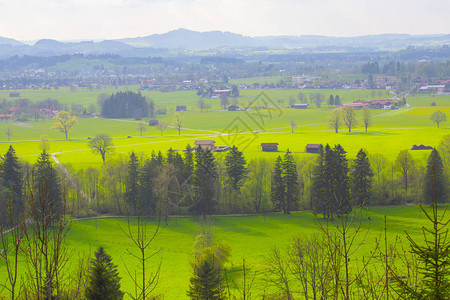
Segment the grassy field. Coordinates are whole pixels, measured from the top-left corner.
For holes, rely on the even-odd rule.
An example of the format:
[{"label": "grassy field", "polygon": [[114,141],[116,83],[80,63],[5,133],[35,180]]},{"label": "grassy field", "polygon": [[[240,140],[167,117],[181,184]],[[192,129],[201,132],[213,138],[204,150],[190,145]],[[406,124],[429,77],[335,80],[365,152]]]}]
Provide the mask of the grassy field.
[{"label": "grassy field", "polygon": [[[166,151],[170,148],[180,150],[200,139],[214,139],[217,145],[236,145],[243,150],[247,160],[259,157],[274,158],[289,149],[299,157],[312,156],[304,152],[305,145],[310,143],[335,144],[340,143],[349,154],[349,158],[353,158],[361,147],[372,153],[382,153],[392,162],[400,150],[408,149],[414,144],[437,146],[443,136],[450,133],[450,122],[442,123],[439,129],[429,120],[431,114],[438,109],[450,115],[450,96],[434,97],[424,96],[407,98],[409,108],[394,111],[374,110],[371,125],[367,134],[360,123],[350,134],[344,127],[337,134],[328,127],[327,121],[332,111],[326,104],[321,108],[312,107],[306,110],[298,110],[287,108],[289,96],[296,96],[299,91],[291,90],[263,90],[276,106],[260,111],[235,112],[221,111],[218,99],[206,99],[213,105],[210,112],[201,112],[196,106],[198,98],[194,90],[173,93],[147,92],[143,94],[154,99],[157,105],[168,106],[168,115],[158,115],[157,119],[173,124],[175,105],[187,105],[188,111],[182,113],[184,118],[181,135],[171,126],[162,135],[155,127],[151,127],[140,137],[137,129],[139,121],[128,119],[81,118],[69,135],[70,140],[66,141],[63,135],[51,129],[53,121],[23,122],[12,121],[0,123],[0,153],[5,153],[11,143],[21,159],[34,163],[39,152],[39,137],[44,134],[50,137],[50,152],[54,152],[62,163],[71,164],[77,168],[101,167],[101,159],[89,150],[87,137],[93,137],[99,133],[108,133],[113,137],[114,155],[127,155],[132,151],[148,155],[153,151]],[[244,257],[251,270],[257,272],[257,283],[254,288],[260,293],[266,288],[263,280],[264,260],[270,247],[286,245],[290,237],[298,234],[307,235],[316,233],[315,223],[320,222],[309,211],[288,215],[273,214],[262,216],[213,217],[216,237],[230,244],[233,253],[230,265],[233,280],[241,281],[239,265]],[[157,292],[165,294],[166,299],[185,299],[189,280],[193,240],[198,230],[197,218],[186,218],[172,217],[153,245],[151,249],[163,249],[154,262],[162,259],[161,276]],[[93,253],[98,246],[104,246],[113,257],[123,278],[122,285],[125,290],[131,290],[132,283],[125,273],[125,261],[128,267],[134,268],[133,261],[124,254],[130,244],[119,227],[127,225],[124,218],[112,219],[96,219],[75,221],[68,237],[68,245],[77,252]],[[372,207],[367,212],[372,219],[370,232],[366,239],[367,243],[356,253],[360,257],[370,251],[375,238],[380,236],[383,215],[387,213],[390,239],[398,235],[404,237],[404,229],[418,238],[424,219],[417,207],[404,206],[399,207]],[[103,92],[112,93],[116,89],[103,89],[91,91],[82,88],[72,92],[66,89],[47,91],[24,91],[21,95],[35,101],[53,97],[64,103],[95,103],[98,95]],[[344,103],[371,97],[368,90],[320,90],[324,95],[339,94]],[[238,101],[245,105],[259,94],[259,90],[242,91]],[[261,152],[260,144],[264,142],[278,142],[280,153]],[[412,151],[413,156],[420,162],[424,163],[430,151]],[[4,133],[8,127],[14,132],[10,143]],[[290,120],[296,121],[295,133],[291,133]],[[0,91],[0,98],[7,98],[7,93]],[[284,100],[283,106],[278,104],[277,99]],[[431,107],[431,102],[436,102],[437,107]],[[302,91],[309,95],[312,91]],[[0,271],[0,281],[4,275]]]},{"label": "grassy field", "polygon": [[[114,139],[115,155],[126,155],[133,151],[149,154],[153,151],[166,151],[171,148],[180,150],[200,139],[214,139],[217,145],[236,145],[244,151],[248,159],[261,156],[274,157],[281,153],[263,153],[260,148],[261,142],[278,142],[280,151],[290,150],[301,156],[306,156],[305,145],[310,143],[335,144],[340,143],[352,158],[361,147],[372,153],[381,153],[393,160],[400,150],[408,149],[414,144],[437,146],[442,136],[450,133],[450,126],[448,122],[442,123],[439,129],[428,119],[435,110],[439,109],[448,115],[450,111],[450,96],[430,97],[425,96],[408,98],[409,108],[394,111],[374,110],[371,125],[368,132],[364,132],[361,122],[350,134],[343,126],[338,134],[329,129],[327,121],[332,111],[326,104],[320,109],[313,106],[306,110],[290,109],[276,103],[264,111],[230,112],[220,110],[219,99],[208,99],[213,105],[212,110],[201,112],[196,106],[197,96],[191,91],[170,93],[150,92],[145,94],[155,99],[157,104],[168,106],[168,115],[159,115],[155,118],[172,125],[175,105],[186,104],[189,110],[182,113],[184,118],[181,135],[171,126],[162,134],[154,127],[148,127],[141,138],[137,129],[139,123],[148,120],[88,118],[80,118],[78,123],[69,134],[70,141],[63,140],[64,135],[51,129],[52,121],[24,122],[10,121],[0,123],[0,153],[4,153],[12,143],[20,157],[33,163],[39,151],[39,137],[47,134],[50,140],[50,151],[58,153],[61,162],[75,164],[80,167],[100,166],[100,159],[89,150],[87,137],[93,137],[99,133],[109,133]],[[52,93],[63,96],[57,99],[68,101],[75,98],[84,103],[90,99],[95,102],[96,96],[100,91],[77,91],[60,90],[54,91],[31,92],[33,101]],[[286,104],[290,95],[295,96],[296,90],[268,90],[264,92],[269,99],[284,99]],[[363,97],[369,91],[320,91],[325,94],[340,94],[345,101],[351,102],[353,98]],[[238,102],[245,103],[253,100],[261,91],[249,90],[242,92]],[[421,160],[425,158],[428,152],[416,151],[413,155]],[[11,144],[8,140],[5,132],[8,127],[13,131]],[[297,125],[295,132],[291,133],[290,120],[294,120]],[[436,107],[429,106],[434,100]]]},{"label": "grassy field", "polygon": [[[317,234],[318,230],[316,225],[325,221],[314,216],[309,212],[300,212],[289,215],[277,214],[246,216],[212,217],[213,231],[216,239],[227,243],[232,247],[231,259],[227,266],[231,272],[231,278],[240,284],[242,279],[241,264],[244,257],[252,275],[256,271],[256,278],[252,293],[257,298],[266,288],[264,277],[265,260],[269,250],[275,246],[280,247],[285,247],[291,238],[296,235],[307,236]],[[190,263],[193,257],[192,247],[194,239],[200,228],[197,218],[185,217],[170,217],[168,226],[162,229],[160,234],[151,246],[152,251],[162,250],[159,254],[152,259],[152,268],[161,261],[161,272],[160,281],[155,293],[163,293],[166,299],[187,299],[186,294],[191,274]],[[132,281],[127,277],[125,266],[133,270],[136,266],[136,262],[125,253],[126,249],[132,249],[131,243],[125,236],[121,229],[127,226],[126,218],[106,218],[104,219],[89,219],[74,221],[67,240],[72,259],[76,259],[78,253],[93,254],[96,248],[103,246],[113,257],[114,263],[118,265],[120,274],[123,278],[121,282],[123,290],[132,291]],[[365,216],[370,216],[371,221],[364,226],[370,230],[363,245],[352,258],[352,264],[356,264],[374,248],[375,240],[381,237],[384,219],[387,213],[388,236],[390,243],[394,242],[395,237],[399,236],[406,245],[405,230],[413,236],[417,241],[421,241],[421,226],[425,224],[425,219],[418,206],[400,206],[398,207],[373,207],[368,209]],[[151,220],[152,228],[156,226],[156,220]],[[4,279],[4,273],[0,271],[0,280]],[[132,219],[131,223],[133,228],[136,221]],[[0,268],[4,266],[0,262]]]}]

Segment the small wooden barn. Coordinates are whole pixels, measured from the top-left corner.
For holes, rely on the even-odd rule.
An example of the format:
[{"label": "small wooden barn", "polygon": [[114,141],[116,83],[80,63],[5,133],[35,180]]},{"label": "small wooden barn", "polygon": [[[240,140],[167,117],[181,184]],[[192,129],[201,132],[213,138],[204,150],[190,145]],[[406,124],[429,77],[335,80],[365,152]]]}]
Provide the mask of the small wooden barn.
[{"label": "small wooden barn", "polygon": [[239,106],[235,104],[232,105],[231,104],[228,108],[228,111],[237,111],[239,110]]},{"label": "small wooden barn", "polygon": [[262,151],[267,152],[277,152],[278,150],[278,143],[261,143]]},{"label": "small wooden barn", "polygon": [[300,109],[306,109],[308,108],[308,104],[293,104],[292,106],[291,104],[291,108]]},{"label": "small wooden barn", "polygon": [[214,151],[215,149],[215,141],[213,140],[196,140],[194,143],[195,147],[193,148],[198,148],[200,146],[203,150],[207,150]]},{"label": "small wooden barn", "polygon": [[320,149],[323,146],[320,144],[307,144],[305,148],[307,154],[308,153],[315,153],[315,154],[319,153]]}]

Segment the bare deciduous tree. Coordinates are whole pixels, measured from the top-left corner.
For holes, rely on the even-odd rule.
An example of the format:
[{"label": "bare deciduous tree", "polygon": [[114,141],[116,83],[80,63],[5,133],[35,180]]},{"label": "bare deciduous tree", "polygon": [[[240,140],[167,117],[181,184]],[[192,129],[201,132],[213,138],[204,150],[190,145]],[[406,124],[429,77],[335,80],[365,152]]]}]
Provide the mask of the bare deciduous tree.
[{"label": "bare deciduous tree", "polygon": [[184,118],[182,114],[178,113],[174,115],[174,122],[173,120],[175,128],[178,130],[179,135],[181,135],[181,131],[182,125]]},{"label": "bare deciduous tree", "polygon": [[345,124],[349,131],[350,133],[351,131],[351,129],[355,127],[357,125],[357,121],[355,116],[355,112],[352,106],[346,106],[341,110],[342,112],[342,114],[343,120]]},{"label": "bare deciduous tree", "polygon": [[89,147],[96,153],[100,154],[102,158],[103,163],[105,163],[106,156],[112,152],[113,150],[113,145],[112,140],[109,136],[108,134],[98,134],[95,138],[89,141]]},{"label": "bare deciduous tree", "polygon": [[140,133],[140,136],[142,136],[143,132],[145,132],[147,129],[147,124],[140,122],[138,125],[137,129]]},{"label": "bare deciduous tree", "polygon": [[66,296],[70,295],[70,299],[75,299],[79,296],[84,278],[85,263],[81,262],[79,270],[76,274],[68,272],[68,262],[71,254],[66,243],[66,237],[71,225],[71,214],[66,213],[66,201],[61,205],[57,204],[54,200],[47,184],[45,184],[45,179],[40,178],[37,191],[31,192],[28,198],[27,205],[29,215],[23,227],[24,241],[23,251],[27,265],[27,269],[25,273],[24,291],[23,292],[26,299],[45,299],[49,300],[54,299],[61,299]]},{"label": "bare deciduous tree", "polygon": [[7,290],[10,295],[11,300],[17,299],[21,293],[21,287],[18,283],[19,275],[18,269],[19,263],[19,257],[24,237],[23,229],[25,225],[25,220],[13,212],[15,197],[11,197],[8,203],[8,207],[7,218],[9,218],[7,224],[10,224],[11,228],[2,227],[0,222],[0,261],[3,261],[5,266],[7,279],[5,283],[0,283],[0,286]]},{"label": "bare deciduous tree", "polygon": [[8,142],[9,142],[11,137],[13,134],[13,132],[11,128],[9,126],[7,129],[6,127],[5,133],[8,137]]},{"label": "bare deciduous tree", "polygon": [[132,272],[128,266],[128,263],[124,263],[128,275],[131,279],[136,287],[134,293],[126,292],[133,299],[150,299],[150,296],[156,287],[158,283],[162,259],[157,265],[155,271],[149,273],[150,264],[150,260],[158,254],[160,253],[161,249],[155,250],[151,250],[150,247],[155,239],[161,231],[160,222],[160,215],[158,218],[158,223],[154,226],[150,226],[147,218],[139,213],[142,210],[138,209],[137,224],[132,226],[130,217],[128,216],[126,230],[119,225],[119,226],[123,232],[132,242],[134,249],[126,248],[126,253],[138,261],[139,268],[139,272]]},{"label": "bare deciduous tree", "polygon": [[362,110],[362,119],[365,129],[366,133],[368,128],[371,123],[372,119],[371,118],[371,109],[368,107],[364,107]]},{"label": "bare deciduous tree", "polygon": [[329,119],[329,126],[330,128],[335,130],[335,131],[337,134],[341,125],[342,125],[341,112],[339,109],[334,109]]},{"label": "bare deciduous tree", "polygon": [[268,257],[266,260],[267,269],[266,267],[266,280],[270,286],[277,288],[282,294],[277,296],[283,299],[293,300],[293,293],[291,285],[291,280],[289,272],[289,262],[280,249],[275,247],[270,252]]},{"label": "bare deciduous tree", "polygon": [[294,129],[297,128],[297,125],[294,119],[291,119],[290,121],[291,133],[294,133]]},{"label": "bare deciduous tree", "polygon": [[161,132],[161,136],[162,136],[164,131],[167,129],[168,125],[168,124],[163,121],[161,121],[157,124],[159,125],[156,125],[157,129]]}]

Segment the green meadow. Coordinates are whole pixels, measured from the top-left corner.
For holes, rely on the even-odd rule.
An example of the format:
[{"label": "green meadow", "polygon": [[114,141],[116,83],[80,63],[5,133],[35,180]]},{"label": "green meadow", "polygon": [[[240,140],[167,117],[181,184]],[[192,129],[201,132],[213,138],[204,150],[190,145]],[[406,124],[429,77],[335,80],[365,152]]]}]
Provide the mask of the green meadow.
[{"label": "green meadow", "polygon": [[[227,265],[231,280],[235,280],[238,285],[242,282],[242,261],[244,257],[252,275],[256,272],[255,284],[252,293],[257,299],[267,289],[264,275],[265,261],[269,251],[274,247],[285,247],[291,238],[298,235],[307,236],[317,234],[317,223],[324,224],[322,219],[314,216],[309,212],[299,212],[291,215],[275,214],[252,216],[240,216],[212,217],[213,232],[217,240],[227,242],[232,249],[230,261]],[[186,293],[192,271],[190,265],[193,258],[193,241],[200,228],[198,219],[194,218],[171,217],[168,226],[163,229],[151,247],[153,251],[161,249],[161,253],[153,259],[153,266],[161,260],[161,272],[160,281],[155,293],[163,293],[166,299],[187,299]],[[129,268],[133,266],[133,260],[125,254],[125,249],[131,249],[131,244],[119,227],[125,228],[127,219],[120,219],[107,219],[85,220],[74,222],[69,237],[70,245],[81,251],[93,252],[97,247],[102,246],[109,250],[113,256],[123,278],[122,285],[125,290],[131,290],[133,285],[131,281],[125,274],[125,262]],[[422,240],[420,226],[426,225],[425,218],[417,206],[403,206],[399,207],[374,207],[368,209],[367,214],[372,220],[363,227],[369,230],[363,246],[356,251],[351,263],[356,264],[362,260],[362,256],[368,256],[370,252],[374,250],[376,239],[381,237],[384,224],[384,215],[387,214],[388,238],[392,244],[398,235],[406,247],[407,243],[404,231],[408,232],[418,241]],[[363,239],[364,232],[357,240]]]},{"label": "green meadow", "polygon": [[[214,236],[216,240],[228,243],[232,249],[230,261],[226,264],[231,279],[239,285],[242,281],[242,259],[245,259],[251,275],[256,274],[252,293],[258,299],[264,291],[270,291],[265,280],[265,260],[270,250],[275,246],[282,248],[288,244],[291,238],[298,235],[309,236],[317,234],[317,224],[325,224],[322,218],[316,217],[310,212],[300,212],[289,215],[275,214],[244,216],[211,217]],[[156,265],[161,262],[160,280],[154,294],[164,294],[165,299],[187,299],[186,292],[191,274],[190,262],[193,258],[193,244],[195,236],[199,233],[200,227],[198,219],[193,217],[170,217],[168,226],[164,226],[150,247],[150,251],[155,252],[162,249],[151,261],[150,272],[156,270]],[[133,249],[131,242],[124,234],[121,228],[127,228],[127,218],[99,218],[95,219],[74,220],[67,238],[67,243],[71,260],[70,268],[75,268],[78,255],[92,255],[99,246],[103,246],[113,258],[114,263],[118,265],[123,290],[133,291],[133,284],[126,272],[126,267],[132,271],[138,264],[125,251]],[[406,230],[416,241],[422,241],[421,226],[426,225],[425,218],[417,206],[400,206],[396,207],[371,207],[362,215],[372,219],[363,225],[364,230],[357,238],[358,243],[365,235],[365,241],[351,258],[351,264],[357,264],[375,248],[375,240],[382,237],[385,213],[387,215],[388,241],[393,244],[396,237],[400,237],[404,246],[408,246],[405,234]],[[149,232],[156,228],[157,220],[153,219],[149,221]],[[131,227],[135,229],[136,220],[131,218]],[[5,273],[0,272],[0,280],[4,280]],[[376,267],[375,261],[371,267]],[[0,262],[0,267],[5,266]]]},{"label": "green meadow", "polygon": [[[449,115],[450,111],[450,96],[431,97],[427,96],[408,97],[407,101],[410,107],[397,110],[372,110],[372,122],[367,133],[361,123],[350,132],[343,126],[337,134],[329,128],[327,121],[333,110],[324,103],[320,109],[312,105],[307,110],[297,110],[286,107],[290,96],[296,97],[299,91],[295,90],[242,90],[238,102],[245,106],[262,92],[270,99],[269,108],[258,111],[245,111],[229,112],[221,109],[219,99],[205,99],[211,105],[211,109],[201,111],[197,106],[198,97],[195,91],[183,91],[170,93],[156,92],[144,92],[145,95],[153,99],[157,105],[167,107],[167,115],[158,115],[154,118],[165,122],[170,125],[162,134],[156,127],[148,126],[142,137],[137,129],[139,122],[147,122],[149,118],[143,120],[125,119],[79,118],[78,123],[70,132],[68,141],[64,140],[64,135],[52,129],[53,120],[29,121],[25,122],[11,121],[0,123],[0,153],[4,153],[11,143],[19,155],[26,161],[33,162],[39,151],[39,140],[41,135],[47,135],[50,140],[50,151],[55,152],[62,163],[75,164],[79,167],[100,166],[101,160],[90,151],[87,138],[100,133],[106,133],[113,137],[115,150],[113,155],[126,155],[133,151],[149,155],[152,151],[183,150],[187,144],[192,145],[198,139],[214,139],[218,146],[235,145],[244,151],[248,159],[259,157],[276,157],[280,153],[263,153],[259,145],[264,142],[277,142],[282,153],[288,149],[301,157],[310,155],[305,153],[305,146],[310,143],[335,144],[341,143],[351,159],[361,147],[371,153],[381,153],[392,161],[400,150],[408,149],[414,144],[437,146],[442,136],[450,133],[450,121],[443,123],[439,129],[430,120],[430,115],[438,109]],[[74,91],[62,88],[57,90],[21,91],[21,95],[35,101],[51,98],[57,99],[63,103],[96,103],[97,96],[101,93],[113,93],[115,88],[92,90],[81,88]],[[307,96],[311,93],[319,92],[325,95],[338,94],[344,102],[351,102],[358,99],[370,99],[372,92],[365,90],[302,90]],[[183,128],[180,136],[173,126],[176,105],[186,105],[188,109],[183,115]],[[420,160],[425,159],[427,151],[415,151],[414,156]],[[13,130],[10,143],[5,133],[7,127]],[[297,124],[293,134],[290,124],[291,119]],[[0,92],[0,98],[8,97],[7,92]],[[138,87],[121,87],[134,90]],[[430,106],[433,101],[437,106]],[[360,111],[355,114],[360,118]],[[284,102],[279,104],[278,98]]]},{"label": "green meadow", "polygon": [[[430,120],[430,115],[438,109],[450,116],[450,96],[431,97],[427,96],[407,97],[410,107],[397,110],[373,110],[370,128],[366,133],[361,123],[350,132],[343,126],[337,134],[328,127],[328,120],[333,110],[324,103],[320,109],[312,105],[306,111],[286,108],[290,96],[296,97],[299,91],[293,90],[264,90],[265,94],[274,104],[263,110],[229,112],[220,109],[220,99],[205,99],[211,106],[211,110],[201,112],[197,105],[198,97],[195,91],[188,91],[169,93],[145,92],[157,105],[167,107],[167,115],[159,115],[154,118],[172,125],[176,105],[187,105],[188,111],[182,113],[184,119],[181,134],[172,126],[162,133],[155,127],[148,127],[141,137],[137,129],[139,123],[149,120],[89,118],[79,118],[78,123],[69,134],[69,140],[64,140],[64,135],[52,129],[53,120],[29,121],[25,122],[11,121],[0,123],[0,153],[5,153],[11,143],[22,160],[34,163],[39,152],[39,140],[41,135],[47,135],[50,140],[50,152],[55,153],[59,160],[76,168],[101,167],[101,159],[88,148],[88,138],[100,133],[106,133],[113,137],[114,149],[113,156],[125,156],[133,152],[148,155],[153,151],[181,150],[200,139],[215,140],[217,146],[236,145],[243,150],[247,160],[260,157],[274,158],[289,148],[299,159],[314,156],[305,152],[305,146],[310,143],[341,144],[352,159],[361,147],[371,153],[382,153],[392,162],[400,150],[408,149],[414,144],[437,146],[444,135],[450,134],[450,119],[438,128]],[[214,233],[218,240],[227,242],[232,247],[232,256],[228,265],[231,279],[240,282],[242,278],[241,262],[244,257],[252,273],[257,272],[254,290],[257,297],[267,289],[264,279],[265,259],[269,250],[276,245],[283,248],[294,235],[312,235],[317,232],[316,224],[323,221],[308,212],[299,212],[291,215],[272,214],[255,216],[241,216],[213,217]],[[150,248],[154,250],[163,249],[153,260],[153,266],[161,260],[161,274],[156,293],[164,294],[166,299],[185,299],[191,273],[192,245],[199,228],[198,219],[187,217],[170,217],[168,226],[163,229]],[[125,267],[134,268],[137,264],[124,252],[132,246],[119,227],[126,227],[126,218],[100,218],[74,221],[68,236],[69,249],[75,249],[71,256],[74,260],[81,253],[92,254],[99,245],[105,247],[119,266],[123,289],[132,291],[132,282],[127,276]],[[372,250],[375,239],[380,237],[383,224],[383,216],[387,213],[389,238],[393,241],[396,236],[405,237],[404,230],[410,232],[414,238],[420,239],[420,226],[424,224],[424,217],[416,206],[401,206],[397,207],[370,207],[367,212],[371,219],[369,233],[363,246],[355,254],[355,264]],[[95,104],[100,93],[114,93],[114,88],[94,90],[80,89],[73,91],[62,89],[56,90],[21,91],[20,95],[33,101],[54,98],[63,103]],[[344,102],[371,98],[371,92],[366,90],[310,90],[304,94],[322,92],[327,100],[329,94],[339,94]],[[262,91],[258,90],[243,90],[237,101],[242,105],[247,105]],[[279,144],[279,153],[261,152],[260,143],[275,142]],[[412,151],[414,158],[422,163],[426,161],[429,151]],[[8,127],[13,131],[10,143],[5,132]],[[296,123],[293,134],[290,125],[291,119]],[[0,92],[0,98],[9,98],[8,93]],[[0,280],[4,279],[4,273],[0,272]],[[156,221],[150,220],[154,227]]]}]

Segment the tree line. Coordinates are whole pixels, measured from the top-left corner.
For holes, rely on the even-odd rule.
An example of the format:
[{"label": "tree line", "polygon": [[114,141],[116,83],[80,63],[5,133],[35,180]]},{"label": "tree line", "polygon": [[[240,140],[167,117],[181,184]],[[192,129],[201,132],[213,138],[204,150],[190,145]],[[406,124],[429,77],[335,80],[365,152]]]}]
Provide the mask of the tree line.
[{"label": "tree line", "polygon": [[[432,184],[430,172],[432,164],[435,169],[439,190],[438,203],[447,202],[447,185],[450,172],[450,135],[443,137],[439,147],[431,151],[428,162],[414,159],[410,150],[402,150],[391,160],[379,153],[371,154],[361,149],[355,159],[348,159],[346,152],[340,145],[322,147],[318,155],[298,157],[289,150],[274,161],[261,157],[247,161],[241,150],[234,146],[226,153],[217,154],[205,149],[188,147],[183,151],[152,152],[149,157],[142,153],[132,153],[125,155],[105,156],[101,168],[80,169],[68,164],[64,165],[74,179],[75,185],[58,169],[53,171],[55,178],[64,188],[67,201],[74,204],[75,215],[80,217],[107,213],[122,215],[135,215],[139,210],[153,216],[161,209],[166,221],[171,214],[196,215],[239,213],[259,213],[277,211],[287,213],[308,208],[331,219],[351,210],[353,206],[370,205],[392,205],[429,200]],[[25,195],[24,187],[30,180],[32,170],[38,170],[42,164],[53,168],[49,154],[44,149],[35,165],[20,162],[12,145],[0,162],[0,184],[1,190],[0,215],[6,215],[9,196],[13,195],[20,201]]]},{"label": "tree line", "polygon": [[[104,166],[112,182],[122,177],[122,201],[115,202],[124,214],[137,216],[137,232],[129,225],[121,230],[135,243],[142,271],[129,273],[136,285],[136,291],[126,293],[135,299],[146,299],[154,289],[161,265],[152,265],[154,272],[148,272],[148,259],[155,254],[147,248],[157,235],[159,228],[148,230],[146,220],[140,216],[158,215],[167,222],[169,213],[206,214],[242,211],[243,207],[257,212],[277,210],[286,213],[305,207],[307,197],[312,210],[326,218],[326,223],[318,223],[321,234],[314,237],[294,237],[286,248],[273,248],[267,255],[266,285],[274,289],[266,296],[294,298],[300,292],[307,298],[317,294],[325,298],[342,296],[346,299],[364,295],[389,295],[389,281],[395,281],[395,292],[404,295],[429,295],[432,290],[446,296],[444,271],[439,266],[448,256],[449,243],[445,240],[437,212],[427,215],[437,225],[428,231],[439,247],[433,242],[426,246],[421,246],[408,236],[414,255],[425,264],[432,260],[438,275],[437,279],[426,279],[418,284],[420,278],[430,276],[434,269],[428,268],[418,269],[418,264],[407,264],[408,271],[415,275],[405,280],[400,276],[402,267],[395,262],[400,255],[406,259],[412,259],[399,249],[394,252],[376,242],[373,253],[363,261],[358,272],[351,270],[349,261],[356,258],[355,252],[360,246],[361,233],[368,219],[361,214],[363,205],[373,204],[377,175],[382,177],[382,155],[369,156],[361,149],[354,160],[349,161],[342,146],[325,145],[314,159],[298,160],[289,150],[269,165],[263,158],[247,162],[242,152],[235,146],[226,155],[215,155],[209,150],[187,146],[183,154],[170,150],[165,154],[153,153],[150,158],[133,153],[122,159],[122,175],[111,163],[117,164],[120,159],[106,160]],[[94,258],[81,257],[75,272],[67,273],[68,254],[64,240],[70,227],[70,214],[82,212],[80,203],[68,189],[69,184],[52,165],[50,156],[44,149],[33,166],[20,162],[12,145],[1,159],[0,182],[2,190],[2,245],[9,255],[1,257],[9,266],[8,272],[9,284],[3,284],[11,294],[31,299],[76,298],[96,299],[109,295],[111,299],[122,299],[124,292],[120,290],[120,277],[111,258],[102,247],[97,250]],[[191,278],[187,294],[191,299],[233,299],[243,297],[230,293],[231,280],[227,276],[225,268],[231,249],[225,242],[215,240],[207,223],[195,239]],[[450,141],[450,135],[444,137],[438,150],[432,150],[421,178],[423,191],[417,196],[437,209],[437,203],[446,201],[447,182]],[[409,151],[399,152],[393,165],[401,180],[392,183],[403,185],[406,197],[411,184],[415,163]],[[25,282],[19,286],[17,274],[13,272],[20,253],[28,266]],[[247,295],[242,299],[251,299],[252,278],[238,288],[240,295]],[[96,195],[100,190],[99,180],[90,174],[89,181],[97,186],[88,209],[95,210]],[[385,275],[369,267],[369,263],[384,258]],[[305,191],[304,178],[310,176],[309,192]],[[120,187],[116,186],[107,197],[120,192]],[[4,234],[3,228],[12,228],[11,234]],[[244,259],[242,266],[245,278],[246,267]],[[436,257],[430,249],[438,250]]]}]

